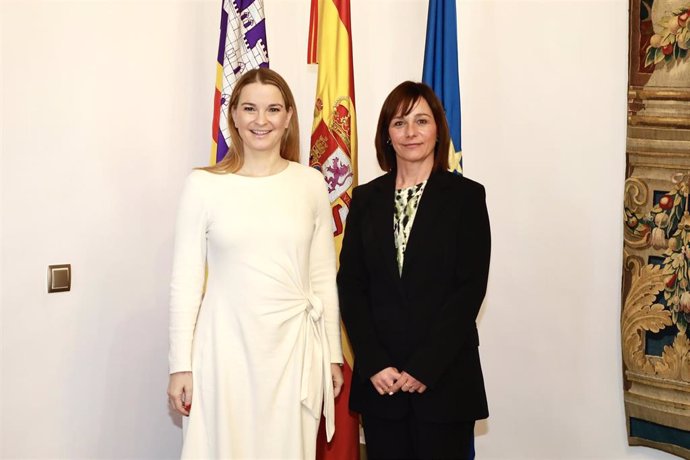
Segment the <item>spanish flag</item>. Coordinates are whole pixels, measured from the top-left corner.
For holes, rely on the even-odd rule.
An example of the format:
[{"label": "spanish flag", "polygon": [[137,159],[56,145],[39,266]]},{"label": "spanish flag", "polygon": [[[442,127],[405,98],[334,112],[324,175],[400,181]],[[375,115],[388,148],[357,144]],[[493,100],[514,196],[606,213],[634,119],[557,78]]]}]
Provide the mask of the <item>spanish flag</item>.
[{"label": "spanish flag", "polygon": [[[357,182],[356,152],[357,144],[350,11],[350,0],[312,0],[308,50],[308,64],[318,64],[318,76],[309,164],[322,172],[326,181],[332,208],[335,245],[338,253],[341,247],[344,227],[350,204],[352,191]],[[340,460],[359,460],[359,419],[357,414],[349,411],[348,404],[353,358],[351,346],[343,327],[342,332],[345,361],[343,369],[346,384],[335,404],[336,431],[331,442],[327,443],[322,422],[317,443],[317,459]]]}]

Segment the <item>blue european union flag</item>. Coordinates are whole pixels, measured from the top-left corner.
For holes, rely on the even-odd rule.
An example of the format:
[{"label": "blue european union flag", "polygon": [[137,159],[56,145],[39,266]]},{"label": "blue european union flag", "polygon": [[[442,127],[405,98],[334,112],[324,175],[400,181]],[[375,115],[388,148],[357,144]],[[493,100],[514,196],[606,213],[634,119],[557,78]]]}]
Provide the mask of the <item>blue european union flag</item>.
[{"label": "blue european union flag", "polygon": [[458,174],[462,174],[461,130],[461,116],[458,67],[456,6],[455,0],[429,0],[423,74],[422,80],[432,88],[442,102],[445,110],[451,137],[451,143],[449,155],[449,169]]}]

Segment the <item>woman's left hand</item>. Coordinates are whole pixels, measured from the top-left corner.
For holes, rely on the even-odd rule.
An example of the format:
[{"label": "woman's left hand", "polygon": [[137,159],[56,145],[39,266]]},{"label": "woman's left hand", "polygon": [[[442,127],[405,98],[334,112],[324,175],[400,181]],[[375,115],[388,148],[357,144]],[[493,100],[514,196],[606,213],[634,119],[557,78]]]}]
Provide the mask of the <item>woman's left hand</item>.
[{"label": "woman's left hand", "polygon": [[427,388],[427,386],[413,377],[409,374],[407,372],[403,371],[400,378],[396,381],[394,386],[391,391],[395,392],[399,390],[406,392],[412,393],[416,392],[422,394]]},{"label": "woman's left hand", "polygon": [[344,379],[341,367],[339,364],[331,364],[331,371],[333,384],[333,388],[334,398],[338,397],[342,389],[344,383]]}]

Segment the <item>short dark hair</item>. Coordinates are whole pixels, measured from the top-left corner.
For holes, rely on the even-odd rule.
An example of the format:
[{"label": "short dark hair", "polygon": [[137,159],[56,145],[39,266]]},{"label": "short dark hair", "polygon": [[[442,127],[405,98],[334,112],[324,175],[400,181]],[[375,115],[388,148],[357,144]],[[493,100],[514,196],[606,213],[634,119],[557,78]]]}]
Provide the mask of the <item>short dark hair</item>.
[{"label": "short dark hair", "polygon": [[395,170],[397,165],[395,151],[390,143],[389,128],[392,119],[397,116],[409,114],[421,97],[426,100],[432,112],[437,129],[437,141],[434,152],[434,162],[433,171],[448,170],[448,156],[450,145],[450,135],[443,105],[430,87],[423,83],[405,81],[392,90],[384,102],[379,117],[375,139],[375,146],[379,165],[385,172]]}]

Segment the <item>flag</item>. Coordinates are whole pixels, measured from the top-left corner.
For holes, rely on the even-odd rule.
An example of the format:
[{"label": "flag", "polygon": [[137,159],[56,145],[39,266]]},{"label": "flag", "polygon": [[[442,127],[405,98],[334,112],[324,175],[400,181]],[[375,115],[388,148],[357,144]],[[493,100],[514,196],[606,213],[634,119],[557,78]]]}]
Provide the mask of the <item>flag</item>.
[{"label": "flag", "polygon": [[214,112],[212,126],[212,136],[213,140],[211,158],[211,164],[215,164],[224,158],[228,150],[229,139],[228,116],[228,102],[233,89],[236,82],[245,71],[260,67],[268,67],[269,60],[268,55],[264,14],[263,9],[263,0],[222,0],[219,44],[217,60],[216,86],[214,100]]},{"label": "flag", "polygon": [[[327,185],[333,216],[334,242],[338,254],[341,247],[344,227],[351,199],[352,190],[356,183],[356,150],[357,144],[350,11],[350,0],[312,0],[310,20],[308,51],[308,64],[318,64],[317,86],[309,164],[322,172]],[[346,385],[335,403],[336,433],[328,445],[322,422],[317,443],[317,460],[359,460],[359,417],[348,409],[349,385]],[[343,371],[346,383],[351,381],[353,358],[352,348],[342,328],[344,360]]]},{"label": "flag", "polygon": [[422,81],[432,88],[443,104],[446,114],[451,137],[449,156],[449,170],[462,175],[461,122],[461,115],[458,66],[456,4],[455,0],[429,0],[425,49]]}]

